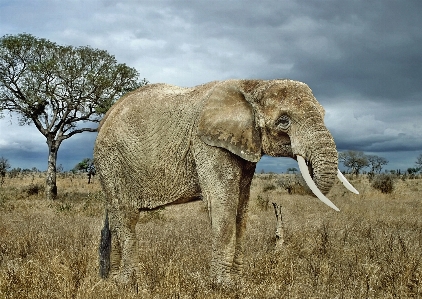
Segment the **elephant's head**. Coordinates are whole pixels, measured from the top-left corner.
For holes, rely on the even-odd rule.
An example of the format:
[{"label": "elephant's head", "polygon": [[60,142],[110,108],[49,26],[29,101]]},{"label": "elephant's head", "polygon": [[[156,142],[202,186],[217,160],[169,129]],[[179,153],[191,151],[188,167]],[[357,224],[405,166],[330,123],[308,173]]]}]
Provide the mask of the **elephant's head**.
[{"label": "elephant's head", "polygon": [[278,157],[290,157],[297,160],[303,176],[308,185],[317,197],[332,208],[339,210],[323,194],[327,193],[333,185],[337,175],[349,190],[358,193],[344,178],[338,170],[338,155],[334,141],[330,133],[324,124],[324,110],[314,97],[311,90],[305,83],[289,80],[272,80],[268,81],[254,80],[231,80],[217,84],[206,101],[199,120],[199,133],[203,141],[209,145],[222,147],[251,162],[257,162],[263,154]]}]

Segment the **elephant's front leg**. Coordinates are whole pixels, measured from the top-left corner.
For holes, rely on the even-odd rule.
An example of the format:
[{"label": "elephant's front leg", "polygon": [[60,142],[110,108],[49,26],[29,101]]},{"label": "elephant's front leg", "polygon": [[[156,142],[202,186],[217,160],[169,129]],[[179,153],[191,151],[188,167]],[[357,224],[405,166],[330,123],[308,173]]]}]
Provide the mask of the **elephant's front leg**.
[{"label": "elephant's front leg", "polygon": [[210,211],[212,231],[213,236],[211,270],[211,276],[219,283],[230,282],[236,249],[236,205],[237,199],[235,195],[230,195],[228,194],[219,196],[214,194],[215,195],[210,195],[211,204],[210,205],[211,211]]},{"label": "elephant's front leg", "polygon": [[225,282],[231,280],[236,252],[237,227],[236,229],[241,187],[241,183],[243,175],[244,160],[223,149],[212,147],[206,147],[195,153],[195,156],[200,186],[204,197],[208,204],[213,236],[212,250],[211,275],[217,282]]}]

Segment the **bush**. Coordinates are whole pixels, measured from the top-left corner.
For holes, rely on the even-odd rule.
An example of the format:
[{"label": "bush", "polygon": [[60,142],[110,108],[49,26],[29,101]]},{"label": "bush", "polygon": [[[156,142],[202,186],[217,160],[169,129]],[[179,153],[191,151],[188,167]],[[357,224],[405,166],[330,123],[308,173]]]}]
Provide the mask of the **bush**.
[{"label": "bush", "polygon": [[37,195],[44,192],[45,188],[44,185],[38,184],[34,184],[32,183],[24,189],[25,193],[29,196],[33,195]]},{"label": "bush", "polygon": [[277,187],[273,184],[268,184],[263,187],[263,192],[272,191],[270,190],[275,190],[276,188]]},{"label": "bush", "polygon": [[309,188],[301,175],[302,174],[298,174],[292,175],[293,174],[289,174],[281,177],[277,182],[278,186],[279,186],[284,189],[290,194],[294,194],[303,195],[312,194],[312,192]]},{"label": "bush", "polygon": [[391,174],[382,174],[375,176],[372,182],[372,187],[386,194],[388,193],[392,193],[394,189],[395,182],[397,178],[395,175]]}]

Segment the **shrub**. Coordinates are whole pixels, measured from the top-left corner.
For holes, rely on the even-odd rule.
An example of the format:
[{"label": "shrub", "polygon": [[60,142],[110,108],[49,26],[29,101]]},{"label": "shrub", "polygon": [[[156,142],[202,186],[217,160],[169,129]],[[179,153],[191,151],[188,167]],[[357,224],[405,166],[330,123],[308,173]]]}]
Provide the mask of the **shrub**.
[{"label": "shrub", "polygon": [[45,185],[38,184],[34,184],[32,183],[24,189],[25,193],[29,196],[33,195],[37,195],[44,192],[45,187],[43,186]]},{"label": "shrub", "polygon": [[376,176],[375,176],[372,182],[372,187],[376,189],[381,191],[383,193],[391,193],[394,189],[395,181],[397,178],[395,175],[391,174],[381,174]]},{"label": "shrub", "polygon": [[278,186],[279,186],[284,189],[290,194],[296,194],[303,195],[312,194],[312,192],[307,185],[303,178],[300,174],[297,174],[293,175],[289,174],[289,175],[282,176],[277,182]]},{"label": "shrub", "polygon": [[270,190],[275,190],[276,188],[277,187],[273,184],[268,184],[263,187],[263,192],[272,191]]}]

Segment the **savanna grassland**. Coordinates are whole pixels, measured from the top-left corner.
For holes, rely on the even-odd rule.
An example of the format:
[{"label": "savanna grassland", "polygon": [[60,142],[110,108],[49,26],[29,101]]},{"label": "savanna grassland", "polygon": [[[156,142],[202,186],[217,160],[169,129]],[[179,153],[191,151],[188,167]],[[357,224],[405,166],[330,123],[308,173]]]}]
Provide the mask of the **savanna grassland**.
[{"label": "savanna grassland", "polygon": [[[394,191],[390,194],[384,194],[372,188],[366,177],[350,178],[351,183],[360,191],[360,195],[351,194],[338,182],[327,196],[342,210],[335,212],[311,196],[287,193],[277,182],[287,176],[269,175],[257,175],[253,181],[245,250],[245,273],[237,285],[229,287],[216,287],[208,277],[211,248],[211,239],[207,212],[202,202],[172,206],[141,215],[137,229],[142,273],[138,278],[138,289],[120,287],[109,281],[100,281],[97,266],[97,254],[100,232],[103,222],[103,201],[98,181],[88,185],[85,176],[73,176],[58,179],[59,199],[53,202],[46,201],[42,194],[43,176],[38,174],[6,180],[0,191],[0,298],[254,298],[422,298],[422,179],[397,179]],[[282,205],[285,243],[280,249],[275,250],[275,231],[276,221],[272,201]]]}]

